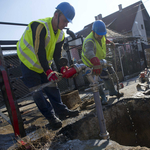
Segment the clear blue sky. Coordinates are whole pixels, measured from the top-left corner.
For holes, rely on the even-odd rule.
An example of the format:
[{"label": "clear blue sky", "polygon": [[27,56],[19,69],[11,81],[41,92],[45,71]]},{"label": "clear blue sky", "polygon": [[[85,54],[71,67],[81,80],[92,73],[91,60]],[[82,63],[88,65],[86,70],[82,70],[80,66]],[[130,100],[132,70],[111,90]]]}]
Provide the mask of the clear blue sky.
[{"label": "clear blue sky", "polygon": [[[60,0],[0,0],[0,22],[24,23],[27,24],[32,21],[35,20],[42,18],[48,17],[52,17],[55,10],[55,7],[60,3],[64,1]],[[74,32],[76,32],[81,30],[88,24],[94,21],[96,16],[99,14],[102,14],[102,17],[108,16],[108,15],[117,11],[119,10],[118,5],[122,3],[122,8],[124,8],[136,2],[138,2],[138,0],[88,0],[66,0],[66,2],[68,2],[75,7],[76,14],[72,24],[69,23],[68,27]],[[24,31],[25,27],[15,26],[4,25],[0,25],[0,40],[19,40],[19,39]],[[150,0],[143,0],[144,5],[149,14],[150,14]]]}]

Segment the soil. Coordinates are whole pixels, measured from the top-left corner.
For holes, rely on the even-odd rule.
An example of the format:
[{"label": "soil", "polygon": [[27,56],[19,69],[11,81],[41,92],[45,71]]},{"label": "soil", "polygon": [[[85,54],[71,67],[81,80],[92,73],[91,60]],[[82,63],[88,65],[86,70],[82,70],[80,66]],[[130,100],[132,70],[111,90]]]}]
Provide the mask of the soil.
[{"label": "soil", "polygon": [[[35,131],[40,128],[48,128],[49,130],[48,123],[48,122],[42,115],[39,111],[35,104],[31,102],[33,102],[33,101],[32,97],[31,97],[27,99],[18,103],[23,105],[27,103],[32,103],[32,104],[26,106],[21,108],[20,111],[22,111],[22,118],[26,120],[24,122],[24,126],[27,135],[32,132]],[[0,150],[5,150],[12,146],[15,142],[16,144],[16,138],[15,138],[13,129],[11,125],[5,120],[0,116]],[[82,105],[80,104],[77,105],[72,108],[73,109],[78,109],[82,108],[82,110],[79,116],[73,119],[68,119],[63,121],[63,127],[65,127],[68,123],[70,124],[77,121],[83,117],[86,113],[90,111],[89,109],[93,107],[94,103],[92,96],[90,99],[91,93],[92,92],[79,91],[79,95],[82,101]],[[138,77],[134,77],[134,78],[128,80],[124,82],[123,81],[124,88],[120,89],[121,90],[119,91],[124,93],[124,97],[123,98],[139,97],[141,98],[146,96],[142,93],[145,91],[143,86],[142,88],[137,90],[137,85],[139,82]],[[108,98],[108,105],[110,105],[114,104],[122,99],[121,97],[119,100],[114,96],[110,96],[108,95],[108,91],[106,90],[105,92]],[[4,105],[0,108],[2,112],[3,111],[6,109]],[[86,109],[87,104],[83,105],[86,100],[87,98],[88,100],[88,106]],[[8,114],[6,113],[5,113],[6,115]]]}]

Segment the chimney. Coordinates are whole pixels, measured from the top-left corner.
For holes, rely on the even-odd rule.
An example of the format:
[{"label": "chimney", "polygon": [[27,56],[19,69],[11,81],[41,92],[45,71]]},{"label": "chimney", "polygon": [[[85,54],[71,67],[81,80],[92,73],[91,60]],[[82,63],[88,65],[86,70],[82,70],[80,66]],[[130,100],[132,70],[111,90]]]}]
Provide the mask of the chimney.
[{"label": "chimney", "polygon": [[119,6],[118,4],[119,10],[120,13],[122,10],[122,4],[120,4]]},{"label": "chimney", "polygon": [[99,16],[95,16],[95,20],[102,20],[102,14],[97,15]]},{"label": "chimney", "polygon": [[95,21],[99,20],[98,19],[97,15],[96,17],[95,15]]}]

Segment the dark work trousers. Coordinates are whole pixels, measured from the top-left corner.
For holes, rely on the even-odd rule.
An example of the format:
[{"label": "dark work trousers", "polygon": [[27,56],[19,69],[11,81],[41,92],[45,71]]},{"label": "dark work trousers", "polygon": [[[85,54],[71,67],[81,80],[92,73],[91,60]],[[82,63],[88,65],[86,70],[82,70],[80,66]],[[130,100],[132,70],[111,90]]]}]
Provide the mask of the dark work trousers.
[{"label": "dark work trousers", "polygon": [[[53,84],[56,86],[52,87],[48,86],[43,89],[45,93],[48,97],[49,101],[44,97],[42,90],[35,92],[34,91],[33,98],[34,100],[41,113],[44,115],[47,120],[50,120],[52,116],[53,115],[57,114],[58,115],[63,113],[68,112],[68,108],[62,102],[59,89],[58,88],[55,83]],[[21,69],[23,77],[24,84],[29,88],[45,83],[49,82],[45,73],[38,73],[29,69],[22,63],[21,64]]]},{"label": "dark work trousers", "polygon": [[102,78],[105,86],[109,91],[109,95],[117,95],[117,92],[114,86],[113,79],[111,78],[109,78],[108,74],[105,68],[102,70],[102,72],[100,76],[101,80]]}]

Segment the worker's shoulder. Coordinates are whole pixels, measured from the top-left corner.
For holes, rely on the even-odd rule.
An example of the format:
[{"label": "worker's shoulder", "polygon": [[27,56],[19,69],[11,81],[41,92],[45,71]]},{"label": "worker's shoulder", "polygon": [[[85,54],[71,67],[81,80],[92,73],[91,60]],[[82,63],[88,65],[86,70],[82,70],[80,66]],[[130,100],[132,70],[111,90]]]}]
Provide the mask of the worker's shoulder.
[{"label": "worker's shoulder", "polygon": [[36,21],[34,21],[31,26],[34,28],[35,27],[36,28],[40,26],[40,27],[44,27],[45,26],[41,23]]},{"label": "worker's shoulder", "polygon": [[93,41],[91,39],[87,39],[84,44],[86,44],[84,45],[90,47],[88,46],[92,47],[91,46],[93,47],[94,45]]}]

